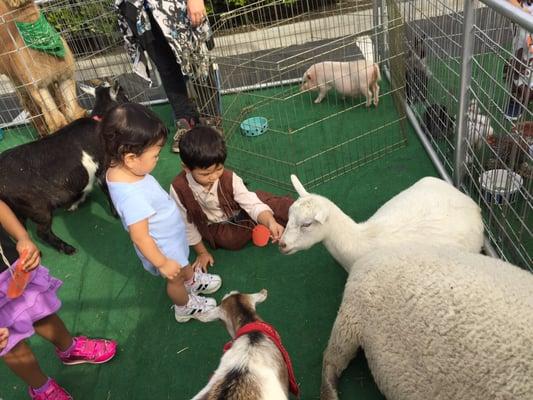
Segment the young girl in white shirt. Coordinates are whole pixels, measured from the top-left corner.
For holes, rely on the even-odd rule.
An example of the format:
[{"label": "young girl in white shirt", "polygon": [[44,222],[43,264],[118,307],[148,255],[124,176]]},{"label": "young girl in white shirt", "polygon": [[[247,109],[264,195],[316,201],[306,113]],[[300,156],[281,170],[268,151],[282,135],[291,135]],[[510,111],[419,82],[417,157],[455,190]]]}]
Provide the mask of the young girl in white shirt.
[{"label": "young girl in white shirt", "polygon": [[134,103],[126,103],[117,106],[104,115],[100,126],[109,166],[106,177],[111,198],[125,229],[128,231],[136,252],[145,270],[154,275],[162,275],[166,280],[166,289],[168,295],[174,304],[175,319],[179,322],[185,322],[216,306],[216,300],[198,295],[216,292],[221,287],[221,278],[217,275],[208,274],[195,269],[189,262],[189,247],[186,239],[184,222],[175,203],[150,173],[154,170],[159,158],[159,154],[167,138],[167,129],[159,118],[151,111],[142,105]]}]

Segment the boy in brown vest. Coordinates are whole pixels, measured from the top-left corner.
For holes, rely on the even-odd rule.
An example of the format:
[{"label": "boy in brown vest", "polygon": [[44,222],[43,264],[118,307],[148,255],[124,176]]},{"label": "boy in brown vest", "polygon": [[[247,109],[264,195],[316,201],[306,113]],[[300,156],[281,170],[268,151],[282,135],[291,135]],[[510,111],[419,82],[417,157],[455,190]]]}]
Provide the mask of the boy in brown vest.
[{"label": "boy in brown vest", "polygon": [[214,259],[203,244],[202,240],[206,241],[213,249],[220,248],[235,250],[242,249],[251,238],[251,231],[257,223],[265,225],[269,229],[273,243],[280,239],[288,219],[288,209],[294,200],[288,196],[280,197],[263,191],[252,192],[247,189],[241,178],[232,171],[224,168],[227,152],[224,139],[215,129],[205,126],[197,126],[184,134],[179,143],[179,147],[183,170],[174,180],[170,189],[170,195],[176,202],[186,222],[187,239],[190,246],[194,246],[197,253],[197,258],[193,265],[206,271],[207,267],[214,264]]}]

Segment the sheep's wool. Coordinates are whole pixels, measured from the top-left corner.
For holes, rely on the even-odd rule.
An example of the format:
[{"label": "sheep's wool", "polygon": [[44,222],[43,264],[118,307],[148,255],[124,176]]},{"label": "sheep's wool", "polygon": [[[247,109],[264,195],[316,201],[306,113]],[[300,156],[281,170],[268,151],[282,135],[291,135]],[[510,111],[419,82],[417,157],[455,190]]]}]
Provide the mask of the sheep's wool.
[{"label": "sheep's wool", "polygon": [[[367,254],[355,263],[349,276],[338,318],[353,322],[345,324],[336,322],[331,341],[350,342],[349,337],[356,337],[360,341],[377,384],[388,400],[445,400],[533,400],[533,274],[500,260],[481,255],[442,248],[424,248],[418,244],[401,248],[383,248]],[[324,356],[334,361],[334,354]]]}]

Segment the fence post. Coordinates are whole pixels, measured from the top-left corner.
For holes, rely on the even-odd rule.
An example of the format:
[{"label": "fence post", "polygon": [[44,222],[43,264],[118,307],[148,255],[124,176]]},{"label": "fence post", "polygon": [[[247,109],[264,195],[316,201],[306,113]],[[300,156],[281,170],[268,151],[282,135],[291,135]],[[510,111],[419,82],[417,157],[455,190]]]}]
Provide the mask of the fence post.
[{"label": "fence post", "polygon": [[372,40],[374,49],[374,62],[379,63],[381,59],[381,55],[380,42],[379,38],[381,29],[379,29],[380,19],[380,13],[381,9],[380,5],[381,1],[375,0],[373,2],[373,33]]},{"label": "fence post", "polygon": [[455,186],[459,188],[462,183],[464,175],[464,164],[466,153],[465,139],[467,132],[467,110],[469,105],[470,89],[472,74],[472,62],[474,46],[474,12],[478,3],[478,0],[464,0],[462,53],[460,91],[459,94],[459,107],[457,115],[458,116],[456,130],[454,173],[453,177]]},{"label": "fence post", "polygon": [[378,50],[381,56],[380,60],[386,60],[387,63],[390,63],[389,56],[389,37],[388,31],[389,27],[388,6],[387,1],[391,0],[382,0],[378,3],[380,3],[380,38],[378,42],[379,49]]}]

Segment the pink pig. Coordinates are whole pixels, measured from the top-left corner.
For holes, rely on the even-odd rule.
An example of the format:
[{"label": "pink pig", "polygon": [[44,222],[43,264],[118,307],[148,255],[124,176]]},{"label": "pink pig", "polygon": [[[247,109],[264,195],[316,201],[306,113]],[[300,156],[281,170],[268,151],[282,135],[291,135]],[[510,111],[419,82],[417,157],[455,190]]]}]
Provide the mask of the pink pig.
[{"label": "pink pig", "polygon": [[360,94],[366,96],[366,107],[370,106],[373,98],[374,105],[377,106],[379,101],[379,89],[378,82],[381,78],[378,64],[367,64],[366,60],[361,60],[346,62],[338,62],[328,61],[314,64],[304,73],[301,91],[307,90],[316,91],[320,93],[313,103],[320,103],[324,98],[329,90],[333,88],[342,95],[354,97]]}]

